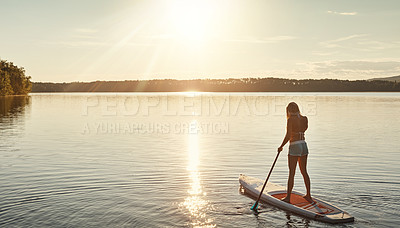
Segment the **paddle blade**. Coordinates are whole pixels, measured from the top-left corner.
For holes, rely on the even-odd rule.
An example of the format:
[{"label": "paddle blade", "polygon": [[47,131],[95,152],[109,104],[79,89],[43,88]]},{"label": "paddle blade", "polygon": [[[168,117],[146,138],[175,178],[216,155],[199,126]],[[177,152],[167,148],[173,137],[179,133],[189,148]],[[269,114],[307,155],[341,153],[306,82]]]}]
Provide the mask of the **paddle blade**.
[{"label": "paddle blade", "polygon": [[258,206],[258,202],[256,200],[255,204],[250,208],[252,209],[250,210],[257,211]]}]

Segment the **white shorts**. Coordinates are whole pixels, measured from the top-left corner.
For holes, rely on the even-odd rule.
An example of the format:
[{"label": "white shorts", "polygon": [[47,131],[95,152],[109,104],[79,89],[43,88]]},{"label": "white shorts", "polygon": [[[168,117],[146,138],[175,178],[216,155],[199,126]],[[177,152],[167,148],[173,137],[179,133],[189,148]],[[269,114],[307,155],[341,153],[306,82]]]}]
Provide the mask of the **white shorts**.
[{"label": "white shorts", "polygon": [[295,156],[301,156],[308,155],[309,151],[308,150],[307,143],[303,140],[299,140],[297,141],[291,142],[289,146],[289,151],[288,155]]}]

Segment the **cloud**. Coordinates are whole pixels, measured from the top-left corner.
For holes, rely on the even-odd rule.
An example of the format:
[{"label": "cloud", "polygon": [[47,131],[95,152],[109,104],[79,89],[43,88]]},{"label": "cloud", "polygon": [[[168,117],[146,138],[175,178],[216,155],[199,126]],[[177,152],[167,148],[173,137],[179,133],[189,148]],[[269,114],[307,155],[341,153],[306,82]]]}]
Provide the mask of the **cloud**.
[{"label": "cloud", "polygon": [[338,39],[324,41],[319,43],[320,45],[326,48],[334,48],[341,47],[341,45],[339,43],[357,38],[368,36],[368,34],[353,34],[355,35],[351,35],[344,37],[336,38]]},{"label": "cloud", "polygon": [[355,60],[349,61],[333,61],[315,62],[311,62],[299,64],[302,68],[297,72],[303,74],[308,74],[314,78],[331,78],[354,79],[367,79],[375,77],[385,77],[394,75],[398,75],[400,71],[400,61],[377,61]]},{"label": "cloud", "polygon": [[169,33],[164,33],[166,34],[161,34],[151,35],[145,36],[143,37],[147,39],[158,40],[162,40],[175,39],[177,35]]},{"label": "cloud", "polygon": [[358,14],[357,12],[343,12],[331,11],[327,11],[327,13],[332,14],[339,15],[350,16],[354,16]]},{"label": "cloud", "polygon": [[392,50],[400,48],[400,42],[386,42],[374,40],[362,40],[357,43],[357,44],[361,46],[363,46],[363,50],[366,51],[378,51],[390,49]]},{"label": "cloud", "polygon": [[337,51],[329,52],[313,51],[312,53],[313,55],[322,56],[329,56],[334,55],[340,53]]},{"label": "cloud", "polygon": [[[349,50],[365,52],[382,52],[382,50],[390,50],[392,51],[396,49],[400,49],[400,41],[390,41],[372,40],[368,34],[355,34],[331,40],[322,41],[318,43],[321,47],[327,49],[312,53],[315,55],[330,55],[326,53],[334,54],[333,49],[337,52],[339,51],[339,48]],[[326,50],[331,50],[330,52]]]},{"label": "cloud", "polygon": [[297,37],[291,36],[275,36],[273,37],[267,37],[263,38],[249,37],[245,38],[235,39],[226,40],[226,41],[230,42],[234,42],[253,43],[276,43],[284,41],[294,40],[298,38]]},{"label": "cloud", "polygon": [[75,32],[80,33],[90,34],[97,33],[98,31],[94,29],[88,28],[77,28],[76,27]]},{"label": "cloud", "polygon": [[104,46],[108,45],[108,43],[103,41],[104,40],[99,39],[98,34],[98,30],[93,29],[89,28],[75,28],[66,36],[64,40],[51,41],[47,42],[48,44],[67,47],[87,47]]},{"label": "cloud", "polygon": [[386,77],[395,75],[399,75],[400,69],[400,58],[399,60],[379,61],[358,60],[342,61],[332,61],[310,62],[296,63],[297,67],[293,67],[292,69],[282,70],[276,70],[253,72],[244,72],[233,74],[229,74],[229,76],[238,77],[271,77],[297,79],[323,79],[328,78],[332,79],[357,80],[367,80],[373,78]]},{"label": "cloud", "polygon": [[87,47],[102,46],[106,46],[109,45],[105,42],[95,41],[74,40],[70,40],[72,41],[64,41],[48,42],[48,44],[56,45],[58,46],[75,47]]},{"label": "cloud", "polygon": [[[225,78],[230,77],[234,78],[249,77],[272,77],[279,78],[302,79],[323,79],[328,78],[332,79],[355,80],[367,80],[373,78],[386,77],[395,75],[399,75],[400,69],[400,58],[399,60],[381,61],[358,60],[342,61],[332,61],[308,62],[298,63],[290,69],[282,70],[271,70],[263,71],[265,70],[253,71],[242,71],[211,73],[204,73],[203,76],[215,78]],[[196,77],[203,77],[198,74],[192,74]],[[169,75],[175,75],[172,73],[163,77],[167,79]]]},{"label": "cloud", "polygon": [[396,61],[365,61],[356,60],[352,61],[337,61],[319,62],[315,62],[311,64],[313,65],[315,70],[320,71],[360,71],[377,72],[381,72],[389,70],[400,70],[400,62]]},{"label": "cloud", "polygon": [[84,39],[92,39],[96,38],[96,36],[98,32],[99,31],[94,29],[88,28],[76,28],[72,30],[70,34],[72,35],[69,35],[73,38]]}]

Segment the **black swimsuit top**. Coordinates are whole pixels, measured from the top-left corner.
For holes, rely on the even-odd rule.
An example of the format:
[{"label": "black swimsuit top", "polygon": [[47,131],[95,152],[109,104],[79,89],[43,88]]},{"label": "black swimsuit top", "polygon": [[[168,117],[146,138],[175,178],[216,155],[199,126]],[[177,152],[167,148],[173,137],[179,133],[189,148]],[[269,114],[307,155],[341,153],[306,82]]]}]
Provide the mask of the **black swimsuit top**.
[{"label": "black swimsuit top", "polygon": [[307,130],[308,126],[308,121],[307,117],[299,115],[294,115],[296,116],[291,116],[288,120],[288,130],[290,130],[290,142],[301,140],[305,140],[304,132]]}]

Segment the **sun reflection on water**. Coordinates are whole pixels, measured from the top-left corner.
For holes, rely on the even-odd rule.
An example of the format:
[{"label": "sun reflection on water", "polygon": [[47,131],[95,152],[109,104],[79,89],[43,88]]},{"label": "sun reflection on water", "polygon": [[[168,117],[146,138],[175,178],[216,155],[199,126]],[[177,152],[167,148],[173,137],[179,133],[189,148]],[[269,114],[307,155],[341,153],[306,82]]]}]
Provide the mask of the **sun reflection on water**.
[{"label": "sun reflection on water", "polygon": [[[200,174],[198,169],[199,161],[199,134],[189,134],[188,139],[188,164],[187,169],[189,173],[190,177],[190,185],[191,187],[188,191],[188,195],[183,203],[183,205],[189,213],[190,219],[190,225],[194,227],[215,227],[216,225],[211,223],[214,221],[207,216],[206,211],[212,210],[212,206],[208,201],[204,199],[206,195],[201,185]],[[193,120],[190,124],[196,125],[197,121]]]}]

